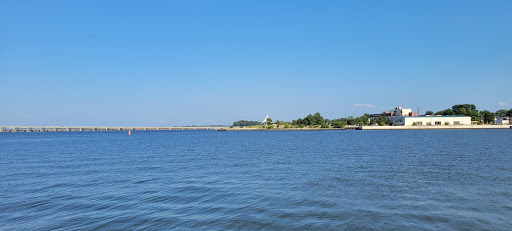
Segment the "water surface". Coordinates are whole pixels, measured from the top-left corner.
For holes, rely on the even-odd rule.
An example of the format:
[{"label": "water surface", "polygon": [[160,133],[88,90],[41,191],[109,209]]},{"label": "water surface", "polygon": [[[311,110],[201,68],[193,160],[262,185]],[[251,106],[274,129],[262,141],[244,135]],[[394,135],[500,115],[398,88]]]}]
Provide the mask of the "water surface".
[{"label": "water surface", "polygon": [[512,230],[512,130],[499,130],[344,131],[250,131],[228,132],[204,131],[161,131],[133,132],[130,137],[124,132],[82,132],[0,133],[0,230],[140,229],[157,230],[177,229],[182,230],[252,230],[256,229],[277,230],[394,230],[398,229],[441,230]]}]

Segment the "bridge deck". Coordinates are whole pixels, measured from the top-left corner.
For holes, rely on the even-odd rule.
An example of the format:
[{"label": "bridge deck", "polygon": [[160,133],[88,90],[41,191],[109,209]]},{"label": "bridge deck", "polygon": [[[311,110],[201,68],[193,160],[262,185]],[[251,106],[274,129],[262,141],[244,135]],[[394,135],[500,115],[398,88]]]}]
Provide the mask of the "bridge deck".
[{"label": "bridge deck", "polygon": [[221,127],[107,127],[85,126],[0,126],[0,132],[46,132],[77,131],[143,131],[176,130],[215,130]]}]

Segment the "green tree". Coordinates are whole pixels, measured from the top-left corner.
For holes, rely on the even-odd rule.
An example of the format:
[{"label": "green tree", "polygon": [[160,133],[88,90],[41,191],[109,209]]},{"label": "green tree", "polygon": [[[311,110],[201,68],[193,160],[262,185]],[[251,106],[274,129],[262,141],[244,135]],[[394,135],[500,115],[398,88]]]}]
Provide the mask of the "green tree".
[{"label": "green tree", "polygon": [[356,119],[352,118],[350,119],[348,119],[347,122],[348,125],[355,125],[356,123]]},{"label": "green tree", "polygon": [[271,118],[267,118],[266,120],[267,124],[272,124],[272,119]]},{"label": "green tree", "polygon": [[380,125],[382,122],[385,125],[389,125],[393,124],[393,121],[384,116],[382,116],[373,120],[374,122]]},{"label": "green tree", "polygon": [[333,124],[335,128],[344,128],[345,126],[342,122],[336,121],[338,122],[334,122]]},{"label": "green tree", "polygon": [[[509,112],[509,110],[503,109],[499,110],[495,112],[496,117],[506,117]],[[512,112],[512,109],[511,110]]]},{"label": "green tree", "polygon": [[261,124],[261,122],[256,121],[240,120],[235,122],[234,121],[233,126],[256,126]]},{"label": "green tree", "polygon": [[494,113],[492,113],[486,110],[484,110],[480,112],[481,115],[483,119],[484,124],[485,123],[489,123],[494,122],[495,117]]},{"label": "green tree", "polygon": [[324,123],[325,122],[324,119],[319,112],[318,112],[314,114],[313,119],[313,124],[316,125],[320,125]]},{"label": "green tree", "polygon": [[300,119],[297,119],[296,123],[297,125],[304,124],[304,120],[303,122],[302,118],[298,118]]},{"label": "green tree", "polygon": [[434,112],[432,111],[426,111],[425,115],[434,115]]},{"label": "green tree", "polygon": [[452,115],[456,115],[454,111],[450,109],[446,109],[446,110],[436,112],[435,114],[438,115],[445,115],[443,116]]},{"label": "green tree", "polygon": [[310,114],[303,119],[303,124],[306,125],[310,126],[315,124],[315,119],[313,115]]},{"label": "green tree", "polygon": [[474,112],[471,116],[471,120],[474,121],[480,121],[481,119],[481,117],[477,111],[475,114]]},{"label": "green tree", "polygon": [[480,116],[478,110],[476,110],[476,106],[473,104],[460,104],[452,106],[452,110],[455,116],[456,115],[469,116],[471,117],[473,121],[478,121],[480,120]]}]

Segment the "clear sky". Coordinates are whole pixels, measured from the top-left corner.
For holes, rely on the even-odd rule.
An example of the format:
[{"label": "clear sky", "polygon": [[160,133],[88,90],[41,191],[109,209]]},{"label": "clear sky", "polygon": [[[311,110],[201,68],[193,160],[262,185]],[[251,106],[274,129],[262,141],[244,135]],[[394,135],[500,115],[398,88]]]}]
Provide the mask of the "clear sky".
[{"label": "clear sky", "polygon": [[406,108],[438,111],[456,104],[473,103],[481,110],[495,111],[502,108],[512,109],[512,1],[407,1],[118,1],[44,1],[2,0],[0,4],[0,125],[66,125],[145,126],[229,124],[239,119],[262,120],[268,113],[272,119],[289,121],[317,112],[330,119],[366,113],[377,113],[400,106],[403,94]]}]

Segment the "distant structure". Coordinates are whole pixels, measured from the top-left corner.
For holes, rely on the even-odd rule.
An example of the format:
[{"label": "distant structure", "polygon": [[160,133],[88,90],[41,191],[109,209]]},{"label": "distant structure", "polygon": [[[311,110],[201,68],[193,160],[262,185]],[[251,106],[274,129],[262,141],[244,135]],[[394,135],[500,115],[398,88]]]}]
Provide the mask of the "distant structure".
[{"label": "distant structure", "polygon": [[402,107],[398,106],[388,112],[387,110],[382,113],[376,114],[371,114],[370,117],[371,119],[376,118],[385,117],[393,121],[393,126],[409,126],[413,125],[417,126],[430,125],[471,125],[471,117],[467,116],[441,116],[439,115],[435,116],[431,116],[419,115],[419,107],[416,114],[412,109],[406,109]]},{"label": "distant structure", "polygon": [[495,124],[500,124],[504,125],[511,124],[510,122],[511,118],[509,117],[499,117],[495,119]]},{"label": "distant structure", "polygon": [[267,119],[270,118],[268,114],[267,114],[265,118],[262,122],[261,124],[264,125],[262,124],[267,125]]},{"label": "distant structure", "polygon": [[393,126],[409,126],[413,125],[417,126],[434,125],[471,125],[471,116],[399,116],[393,118]]},{"label": "distant structure", "polygon": [[389,111],[384,111],[383,113],[375,114],[371,114],[370,117],[371,119],[376,118],[383,117],[387,117],[388,119],[392,119],[396,117],[403,116],[419,116],[419,107],[418,110],[418,114],[414,113],[412,109],[405,109],[399,106]]}]

